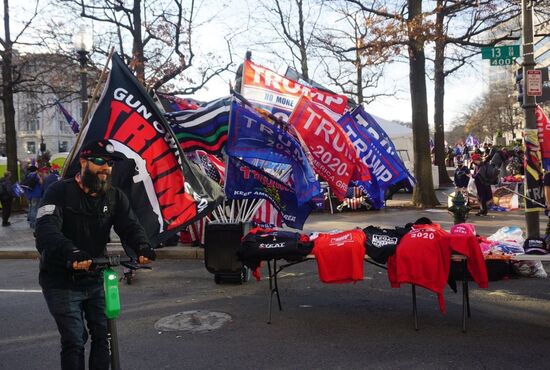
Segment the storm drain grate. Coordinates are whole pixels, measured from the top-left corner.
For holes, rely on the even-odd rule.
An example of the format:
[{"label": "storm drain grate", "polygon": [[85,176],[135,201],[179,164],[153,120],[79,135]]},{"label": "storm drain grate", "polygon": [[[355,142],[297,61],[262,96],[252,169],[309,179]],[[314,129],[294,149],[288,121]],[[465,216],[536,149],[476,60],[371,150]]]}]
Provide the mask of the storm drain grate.
[{"label": "storm drain grate", "polygon": [[203,310],[191,310],[182,312],[162,318],[155,323],[155,329],[162,331],[183,331],[197,333],[215,330],[220,328],[227,322],[231,320],[231,316],[228,314],[220,312],[214,312]]}]

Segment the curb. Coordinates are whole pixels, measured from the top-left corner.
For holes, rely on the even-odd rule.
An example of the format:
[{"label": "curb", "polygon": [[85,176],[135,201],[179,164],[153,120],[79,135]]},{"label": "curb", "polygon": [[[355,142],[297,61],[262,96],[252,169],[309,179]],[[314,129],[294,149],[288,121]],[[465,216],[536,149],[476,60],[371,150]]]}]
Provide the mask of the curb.
[{"label": "curb", "polygon": [[[162,259],[167,260],[192,259],[203,260],[204,258],[204,248],[185,246],[177,246],[175,247],[166,247],[155,250],[158,260]],[[16,248],[11,250],[0,250],[0,259],[39,259],[39,254],[36,250],[26,249],[17,250]],[[123,249],[119,247],[114,247],[108,248],[108,252],[114,254],[119,253],[123,253]]]}]

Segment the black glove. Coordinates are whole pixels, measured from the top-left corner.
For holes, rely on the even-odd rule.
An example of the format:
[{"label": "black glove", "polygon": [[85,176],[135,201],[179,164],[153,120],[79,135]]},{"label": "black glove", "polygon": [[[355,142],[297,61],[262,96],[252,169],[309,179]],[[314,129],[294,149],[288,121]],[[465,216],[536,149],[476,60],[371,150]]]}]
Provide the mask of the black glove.
[{"label": "black glove", "polygon": [[151,248],[151,246],[146,244],[142,244],[139,248],[137,253],[139,258],[139,256],[142,256],[147,258],[150,260],[154,261],[156,258],[156,254],[153,248]]},{"label": "black glove", "polygon": [[87,252],[79,249],[74,249],[69,253],[68,260],[68,266],[72,266],[74,262],[82,262],[88,260],[92,260],[92,259],[91,255]]}]

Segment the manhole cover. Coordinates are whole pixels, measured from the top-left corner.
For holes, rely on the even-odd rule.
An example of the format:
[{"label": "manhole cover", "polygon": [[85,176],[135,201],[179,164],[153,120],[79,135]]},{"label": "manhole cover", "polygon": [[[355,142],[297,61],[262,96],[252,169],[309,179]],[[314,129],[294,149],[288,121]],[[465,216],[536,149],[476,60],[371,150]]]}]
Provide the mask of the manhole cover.
[{"label": "manhole cover", "polygon": [[231,316],[225,313],[219,312],[212,312],[204,310],[191,310],[182,312],[162,318],[155,323],[155,329],[162,331],[177,331],[200,332],[215,330],[220,328],[227,322],[231,320]]}]

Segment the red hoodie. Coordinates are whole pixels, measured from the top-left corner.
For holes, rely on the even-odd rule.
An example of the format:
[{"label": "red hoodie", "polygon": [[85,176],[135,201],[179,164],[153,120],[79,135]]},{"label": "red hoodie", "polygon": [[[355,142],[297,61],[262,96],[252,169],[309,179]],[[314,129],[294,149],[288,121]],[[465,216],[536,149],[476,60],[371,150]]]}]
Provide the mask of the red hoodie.
[{"label": "red hoodie", "polygon": [[435,292],[438,296],[440,310],[445,314],[445,303],[443,297],[443,292],[449,275],[451,254],[450,243],[450,235],[443,230],[436,224],[429,224],[427,225],[414,225],[412,230],[401,239],[394,255],[389,258],[387,263],[388,271],[388,275],[392,288],[400,287],[400,284],[405,283],[415,284]]},{"label": "red hoodie", "polygon": [[398,287],[403,283],[408,283],[418,285],[437,293],[441,312],[445,314],[445,305],[443,293],[449,275],[452,251],[468,256],[468,269],[478,285],[485,289],[488,285],[487,271],[483,257],[475,236],[469,235],[452,235],[443,230],[437,223],[427,225],[414,225],[412,230],[401,239],[395,254],[388,259],[388,276],[392,287]]}]

